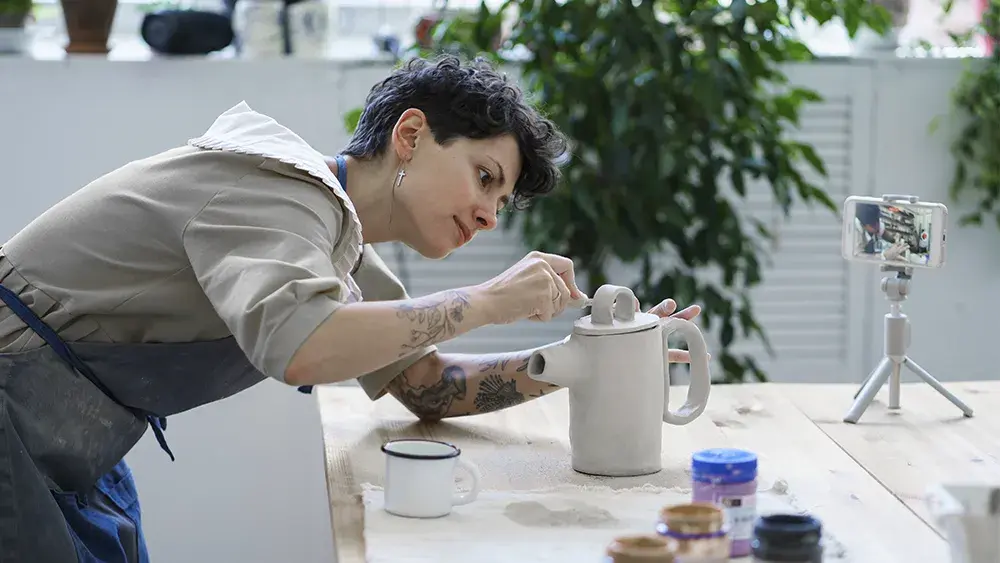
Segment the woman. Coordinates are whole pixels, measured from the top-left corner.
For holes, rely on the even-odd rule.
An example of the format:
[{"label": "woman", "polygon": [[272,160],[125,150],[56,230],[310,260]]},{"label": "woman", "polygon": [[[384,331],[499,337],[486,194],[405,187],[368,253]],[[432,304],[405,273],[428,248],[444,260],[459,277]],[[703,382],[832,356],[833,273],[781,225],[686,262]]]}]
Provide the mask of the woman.
[{"label": "woman", "polygon": [[[548,321],[580,294],[570,259],[533,252],[492,280],[411,299],[369,245],[399,240],[429,258],[441,258],[496,224],[499,209],[548,193],[558,181],[556,162],[566,145],[554,127],[523,101],[520,93],[490,67],[447,58],[431,63],[417,59],[372,88],[356,133],[343,154],[329,160],[281,125],[241,103],[220,116],[203,135],[183,146],[124,166],[100,178],[42,214],[0,249],[0,492],[0,562],[26,561],[135,562],[147,560],[134,484],[123,458],[150,425],[164,450],[173,457],[163,435],[164,417],[238,393],[268,377],[298,387],[356,379],[373,399],[389,392],[422,419],[440,419],[509,407],[547,392],[552,386],[529,379],[520,368],[528,353],[482,356],[437,354],[435,345],[481,326],[527,319]],[[670,299],[654,310],[665,317],[675,310]],[[700,310],[693,306],[677,314],[692,319]]]},{"label": "woman", "polygon": [[859,204],[856,212],[855,223],[855,255],[867,254],[877,255],[886,260],[892,260],[907,259],[907,246],[905,242],[895,238],[886,232],[879,208],[876,204]]}]

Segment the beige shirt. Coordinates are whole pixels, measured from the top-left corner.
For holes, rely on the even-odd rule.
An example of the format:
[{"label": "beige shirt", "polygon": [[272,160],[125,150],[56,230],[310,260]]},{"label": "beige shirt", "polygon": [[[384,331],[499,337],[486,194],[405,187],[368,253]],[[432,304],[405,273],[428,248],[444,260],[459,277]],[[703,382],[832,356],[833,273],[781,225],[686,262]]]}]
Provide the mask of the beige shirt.
[{"label": "beige shirt", "polygon": [[[99,178],[46,211],[0,248],[0,283],[15,292],[65,340],[132,343],[201,341],[234,336],[255,367],[268,376],[282,381],[289,360],[306,338],[340,306],[355,299],[386,300],[407,298],[404,288],[368,244],[361,252],[362,234],[356,211],[321,154],[288,129],[241,103],[221,115],[204,135],[183,146],[126,165]],[[16,352],[43,346],[42,341],[0,302],[0,353]],[[359,379],[372,399],[382,395],[389,380],[435,348],[429,347]]]}]

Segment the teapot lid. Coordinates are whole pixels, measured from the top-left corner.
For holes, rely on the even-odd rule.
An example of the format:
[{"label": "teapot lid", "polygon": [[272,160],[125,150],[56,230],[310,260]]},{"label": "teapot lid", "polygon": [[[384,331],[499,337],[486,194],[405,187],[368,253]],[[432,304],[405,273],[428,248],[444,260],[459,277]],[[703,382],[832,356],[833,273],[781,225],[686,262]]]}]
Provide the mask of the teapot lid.
[{"label": "teapot lid", "polygon": [[656,326],[661,320],[659,316],[650,313],[636,312],[637,302],[633,292],[629,288],[610,285],[603,285],[594,293],[591,314],[578,319],[574,324],[574,332],[585,335],[603,335],[622,334],[642,331]]}]

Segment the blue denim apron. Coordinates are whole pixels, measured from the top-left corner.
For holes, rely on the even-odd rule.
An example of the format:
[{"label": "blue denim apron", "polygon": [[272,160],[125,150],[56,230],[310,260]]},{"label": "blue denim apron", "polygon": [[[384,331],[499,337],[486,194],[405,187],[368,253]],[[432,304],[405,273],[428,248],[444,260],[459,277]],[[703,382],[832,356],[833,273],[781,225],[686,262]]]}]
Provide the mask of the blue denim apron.
[{"label": "blue denim apron", "polygon": [[11,291],[0,284],[0,297],[48,346],[24,352],[0,355],[0,563],[145,563],[149,560],[141,526],[140,507],[133,478],[124,458],[150,424],[162,448],[174,459],[163,437],[164,417],[233,395],[265,379],[252,365],[232,337],[207,342],[146,344],[65,343]]},{"label": "blue denim apron", "polygon": [[[0,563],[147,563],[149,559],[141,525],[141,512],[134,481],[124,458],[150,425],[162,449],[174,460],[163,434],[168,416],[231,396],[262,381],[266,377],[253,367],[233,337],[192,343],[66,343],[11,290],[0,284],[0,299],[30,328],[45,341],[46,346],[24,352],[0,354]],[[346,165],[338,155],[338,180],[346,187]]]}]

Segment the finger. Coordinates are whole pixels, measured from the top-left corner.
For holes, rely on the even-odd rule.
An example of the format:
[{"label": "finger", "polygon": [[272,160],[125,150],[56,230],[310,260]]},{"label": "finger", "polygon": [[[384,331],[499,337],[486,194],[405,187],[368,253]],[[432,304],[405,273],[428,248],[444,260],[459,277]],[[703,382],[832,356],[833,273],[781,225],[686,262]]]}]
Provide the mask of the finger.
[{"label": "finger", "polygon": [[577,287],[575,280],[575,268],[573,262],[568,258],[557,255],[538,252],[537,255],[540,259],[544,260],[563,281],[568,289],[568,294],[570,299],[577,299],[584,296],[583,292]]},{"label": "finger", "polygon": [[553,289],[555,293],[553,297],[553,315],[555,316],[561,314],[571,299],[570,294],[570,290],[562,278],[554,272],[551,272],[553,285]]},{"label": "finger", "polygon": [[[542,303],[534,312],[534,314],[528,319],[534,321],[545,322],[551,320],[553,307],[552,307],[551,303]],[[543,297],[541,301],[546,301]]]},{"label": "finger", "polygon": [[669,298],[661,302],[649,311],[651,312],[649,313],[664,317],[670,316],[676,310],[677,304],[674,300]]},{"label": "finger", "polygon": [[669,349],[668,354],[668,361],[671,363],[690,363],[690,354],[687,350],[673,349]]},{"label": "finger", "polygon": [[[676,349],[668,349],[668,361],[672,363],[690,363],[690,352],[686,350]],[[711,361],[711,354],[707,354],[707,359]]]},{"label": "finger", "polygon": [[540,261],[540,268],[544,277],[545,281],[544,289],[538,287],[538,293],[533,298],[536,304],[532,320],[545,322],[550,320],[554,317],[560,296],[558,287],[555,280],[559,279],[552,269],[545,261]]},{"label": "finger", "polygon": [[679,312],[670,316],[677,318],[682,318],[688,320],[693,320],[699,315],[701,311],[701,307],[698,305],[693,305],[686,308]]}]

